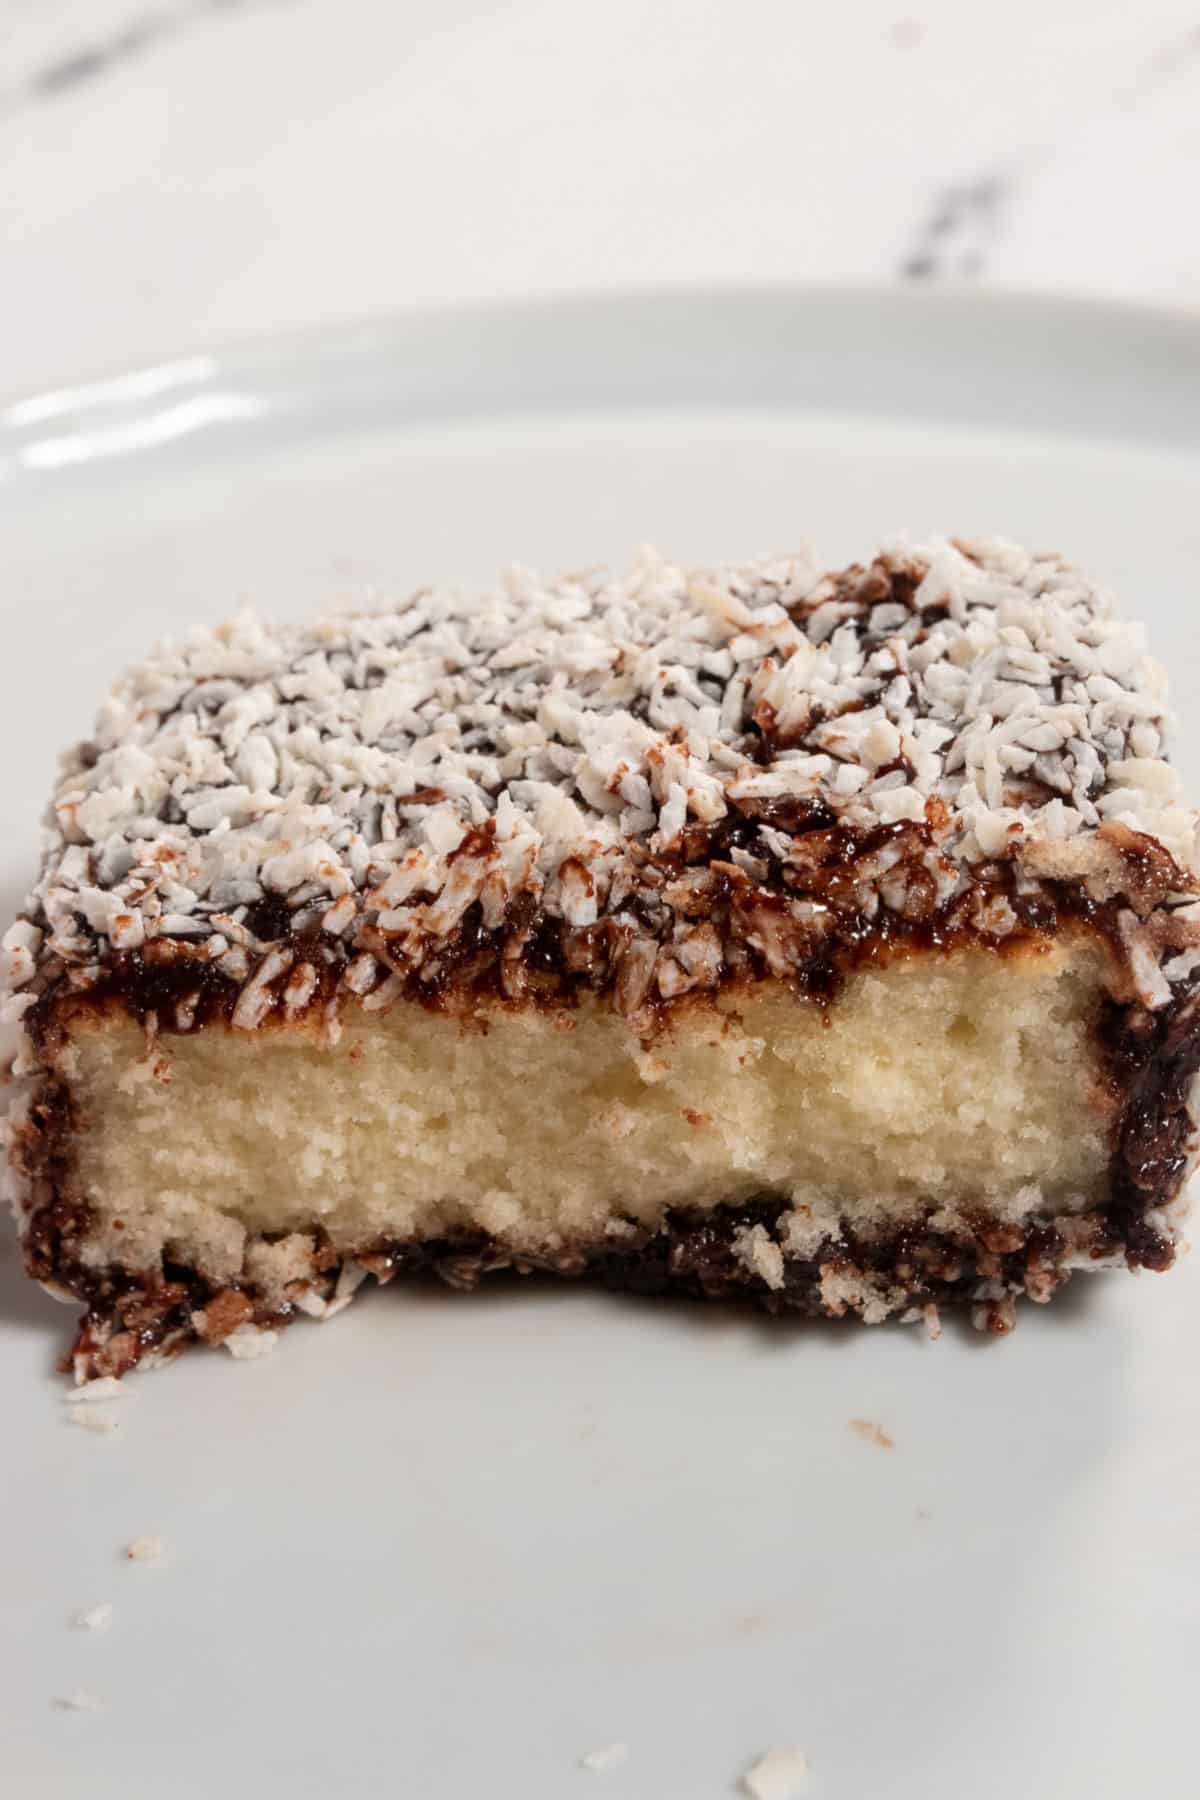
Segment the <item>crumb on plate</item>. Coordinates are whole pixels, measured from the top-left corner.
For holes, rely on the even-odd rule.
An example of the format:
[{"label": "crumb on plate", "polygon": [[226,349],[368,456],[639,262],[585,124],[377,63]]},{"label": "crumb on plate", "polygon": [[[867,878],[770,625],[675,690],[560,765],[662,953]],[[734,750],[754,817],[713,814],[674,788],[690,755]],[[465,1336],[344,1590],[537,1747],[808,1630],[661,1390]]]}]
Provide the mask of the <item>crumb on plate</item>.
[{"label": "crumb on plate", "polygon": [[628,1747],[624,1742],[618,1741],[587,1752],[580,1759],[580,1766],[593,1772],[602,1772],[620,1765],[626,1761],[628,1754]]},{"label": "crumb on plate", "polygon": [[796,1748],[776,1748],[767,1752],[742,1778],[742,1790],[753,1800],[795,1800],[807,1789],[808,1763],[805,1754]]},{"label": "crumb on plate", "polygon": [[114,1614],[114,1609],[112,1603],[102,1603],[76,1615],[73,1622],[78,1627],[98,1631],[106,1630],[111,1625]]},{"label": "crumb on plate", "polygon": [[860,1439],[883,1449],[895,1448],[895,1441],[879,1423],[860,1418],[850,1420],[850,1427]]},{"label": "crumb on plate", "polygon": [[162,1540],[156,1536],[143,1536],[132,1540],[126,1548],[125,1555],[128,1560],[140,1562],[158,1561],[161,1557],[163,1548]]}]

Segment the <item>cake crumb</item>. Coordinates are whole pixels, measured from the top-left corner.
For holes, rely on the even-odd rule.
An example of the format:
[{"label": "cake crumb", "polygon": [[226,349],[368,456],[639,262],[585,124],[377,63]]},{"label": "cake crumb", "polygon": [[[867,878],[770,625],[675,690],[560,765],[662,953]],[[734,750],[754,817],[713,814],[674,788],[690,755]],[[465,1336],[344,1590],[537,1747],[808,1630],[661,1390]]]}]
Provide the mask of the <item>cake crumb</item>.
[{"label": "cake crumb", "polygon": [[777,1748],[769,1751],[741,1778],[742,1791],[753,1800],[794,1800],[806,1791],[808,1783],[808,1762],[803,1752],[794,1748]]},{"label": "cake crumb", "polygon": [[127,1397],[128,1390],[123,1382],[111,1376],[107,1376],[81,1382],[63,1395],[64,1403],[71,1408],[93,1402],[100,1402]]},{"label": "cake crumb", "polygon": [[103,1603],[76,1615],[73,1621],[75,1626],[90,1630],[99,1631],[107,1630],[111,1624],[114,1614],[114,1609],[112,1603]]},{"label": "cake crumb", "polygon": [[850,1427],[861,1440],[883,1449],[890,1449],[895,1447],[894,1439],[876,1422],[858,1418],[850,1420]]},{"label": "cake crumb", "polygon": [[767,1288],[774,1291],[781,1290],[785,1284],[783,1251],[760,1222],[752,1227],[739,1229],[734,1236],[734,1252],[744,1268],[763,1281]]},{"label": "cake crumb", "polygon": [[271,1329],[258,1327],[250,1323],[241,1324],[223,1340],[225,1348],[237,1359],[242,1360],[255,1358],[273,1351],[278,1340],[278,1331]]},{"label": "cake crumb", "polygon": [[601,1772],[621,1765],[627,1760],[628,1748],[624,1742],[618,1741],[590,1751],[580,1757],[580,1766],[590,1771]]},{"label": "cake crumb", "polygon": [[96,1433],[110,1433],[119,1429],[119,1421],[107,1413],[94,1410],[89,1407],[73,1407],[67,1407],[66,1418],[72,1424]]},{"label": "cake crumb", "polygon": [[95,1695],[85,1690],[79,1690],[69,1695],[57,1697],[53,1704],[61,1710],[98,1713],[104,1710],[104,1703]]},{"label": "cake crumb", "polygon": [[603,1744],[599,1750],[588,1750],[583,1757],[579,1757],[579,1769],[591,1769],[596,1773],[603,1773],[604,1769],[617,1769],[630,1753],[630,1745],[620,1742],[613,1744]]},{"label": "cake crumb", "polygon": [[135,1538],[127,1547],[125,1553],[127,1560],[143,1562],[160,1560],[163,1549],[162,1540],[154,1535]]},{"label": "cake crumb", "polygon": [[1005,1336],[1011,1334],[1016,1324],[1016,1310],[1014,1301],[1009,1295],[972,1306],[972,1322],[976,1330],[995,1336]]},{"label": "cake crumb", "polygon": [[[225,1288],[214,1296],[200,1313],[193,1314],[193,1321],[209,1343],[219,1344],[227,1340],[240,1328],[252,1320],[253,1303],[245,1294],[235,1288]],[[203,1316],[203,1325],[199,1322]]]}]

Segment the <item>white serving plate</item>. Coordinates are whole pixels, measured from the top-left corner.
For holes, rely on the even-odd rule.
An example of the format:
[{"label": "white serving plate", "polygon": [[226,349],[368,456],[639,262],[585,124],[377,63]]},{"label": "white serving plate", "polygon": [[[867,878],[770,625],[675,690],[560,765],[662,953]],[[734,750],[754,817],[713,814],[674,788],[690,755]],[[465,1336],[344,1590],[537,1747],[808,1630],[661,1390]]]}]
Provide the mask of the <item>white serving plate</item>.
[{"label": "white serving plate", "polygon": [[[817,1327],[545,1285],[499,1285],[471,1298],[396,1283],[324,1327],[301,1323],[261,1362],[191,1353],[165,1373],[133,1378],[111,1436],[67,1424],[54,1363],[69,1339],[69,1315],[21,1278],[11,1245],[0,1260],[0,1365],[8,1439],[0,1502],[0,1790],[18,1800],[279,1796],[707,1800],[772,1744],[804,1747],[820,1800],[1191,1795],[1200,1574],[1200,1283],[1195,1258],[1168,1277],[1093,1277],[1045,1311],[1025,1308],[1014,1339]],[[0,900],[10,912],[30,877],[55,748],[83,731],[107,676],[156,637],[253,601],[292,614],[362,589],[488,579],[511,559],[552,568],[623,558],[642,539],[690,561],[783,549],[810,535],[830,560],[853,557],[896,529],[1003,533],[1068,550],[1118,589],[1172,669],[1183,771],[1200,793],[1200,323],[1180,317],[1008,299],[835,292],[673,296],[407,319],[208,354],[14,405],[0,416]],[[161,1564],[129,1565],[122,1546],[143,1532],[163,1537]],[[109,1632],[74,1629],[72,1615],[105,1600],[116,1608]],[[626,1763],[595,1774],[578,1757],[619,1739]],[[81,1689],[104,1700],[103,1713],[63,1712],[52,1702]],[[853,1420],[878,1422],[895,1448],[864,1441]]]}]

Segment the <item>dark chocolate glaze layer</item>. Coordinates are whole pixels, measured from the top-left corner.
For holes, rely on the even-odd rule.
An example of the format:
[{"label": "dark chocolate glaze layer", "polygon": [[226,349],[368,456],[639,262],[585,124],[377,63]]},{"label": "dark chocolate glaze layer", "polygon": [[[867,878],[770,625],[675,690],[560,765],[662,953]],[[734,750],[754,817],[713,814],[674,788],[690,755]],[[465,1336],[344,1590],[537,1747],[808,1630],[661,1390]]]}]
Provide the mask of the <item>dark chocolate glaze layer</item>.
[{"label": "dark chocolate glaze layer", "polygon": [[1147,1224],[1146,1213],[1167,1203],[1179,1192],[1193,1164],[1197,1131],[1188,1101],[1200,1067],[1200,990],[1191,987],[1158,1013],[1105,1001],[1098,1027],[1111,1081],[1122,1100],[1114,1135],[1111,1190],[1105,1212],[1107,1227],[1133,1267],[1169,1268],[1174,1255],[1160,1233]]}]

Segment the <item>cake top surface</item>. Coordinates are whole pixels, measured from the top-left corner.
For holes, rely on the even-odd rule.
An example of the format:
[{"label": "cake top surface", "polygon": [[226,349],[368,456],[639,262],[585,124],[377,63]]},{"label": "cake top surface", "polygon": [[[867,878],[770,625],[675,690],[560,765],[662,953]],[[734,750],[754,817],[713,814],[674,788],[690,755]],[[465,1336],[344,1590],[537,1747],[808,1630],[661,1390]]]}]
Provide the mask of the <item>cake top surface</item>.
[{"label": "cake top surface", "polygon": [[464,929],[529,937],[536,918],[585,935],[608,920],[631,943],[655,944],[663,994],[713,981],[730,936],[711,925],[714,868],[744,914],[756,894],[786,897],[788,930],[818,931],[832,895],[811,848],[817,838],[857,846],[855,905],[868,915],[950,905],[1002,863],[1021,881],[1088,880],[1105,899],[1128,891],[1125,876],[1153,850],[1160,870],[1152,901],[1190,894],[1198,861],[1197,822],[1164,755],[1165,681],[1136,624],[1114,619],[1108,597],[1061,558],[994,541],[887,544],[870,564],[829,575],[808,554],[692,571],[645,551],[622,579],[593,570],[547,582],[518,569],[488,594],[423,590],[398,605],[273,626],[250,614],[161,646],[115,684],[89,741],[62,759],[41,880],[6,944],[10,988],[33,986],[38,968],[83,986],[115,958],[165,943],[256,988],[264,1009],[298,956],[277,946],[303,934],[337,952],[352,992],[429,968]]}]

